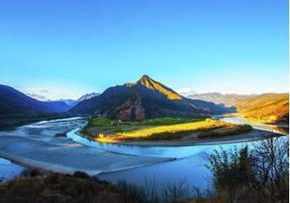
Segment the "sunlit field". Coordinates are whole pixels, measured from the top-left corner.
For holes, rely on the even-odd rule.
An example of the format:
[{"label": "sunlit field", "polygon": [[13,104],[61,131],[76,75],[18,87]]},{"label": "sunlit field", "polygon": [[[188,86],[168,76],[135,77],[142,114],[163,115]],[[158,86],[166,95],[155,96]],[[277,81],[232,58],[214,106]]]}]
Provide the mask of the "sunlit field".
[{"label": "sunlit field", "polygon": [[251,127],[244,125],[236,125],[213,119],[201,119],[197,120],[182,118],[165,118],[151,119],[140,122],[120,122],[102,118],[93,118],[83,132],[85,134],[97,141],[107,143],[112,143],[126,141],[135,141],[178,140],[187,140],[192,138],[191,134],[195,134],[194,137],[199,139],[206,138],[226,136],[243,133],[251,130]]}]

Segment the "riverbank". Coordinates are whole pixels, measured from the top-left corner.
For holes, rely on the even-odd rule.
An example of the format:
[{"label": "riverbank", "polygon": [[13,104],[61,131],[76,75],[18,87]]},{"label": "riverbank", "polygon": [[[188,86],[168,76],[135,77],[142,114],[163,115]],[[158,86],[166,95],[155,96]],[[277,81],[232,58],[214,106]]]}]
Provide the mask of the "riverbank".
[{"label": "riverbank", "polygon": [[206,138],[199,138],[197,134],[193,134],[187,138],[182,140],[168,140],[148,141],[144,140],[140,141],[131,141],[113,142],[115,141],[109,142],[101,142],[97,139],[95,140],[83,135],[81,132],[82,131],[74,130],[67,134],[69,138],[79,142],[88,146],[101,146],[102,144],[107,145],[131,146],[150,147],[184,147],[208,145],[218,145],[223,144],[240,143],[260,140],[269,138],[283,136],[280,134],[266,131],[258,130],[252,130],[248,132],[229,136]]},{"label": "riverbank", "polygon": [[[19,163],[23,164],[23,159],[29,159],[29,166],[47,169],[51,169],[52,164],[56,164],[58,171],[63,173],[83,170],[97,174],[98,178],[113,183],[117,183],[122,181],[141,186],[146,186],[150,180],[154,181],[158,186],[171,184],[184,181],[188,184],[192,184],[202,190],[208,189],[211,184],[211,174],[205,166],[208,164],[208,154],[214,150],[222,148],[229,149],[246,145],[253,145],[266,138],[257,134],[251,136],[256,138],[249,140],[241,137],[238,139],[215,142],[195,144],[190,146],[156,146],[148,145],[144,146],[132,145],[104,144],[96,142],[92,142],[82,137],[68,137],[64,136],[65,132],[70,132],[66,135],[73,135],[80,129],[86,124],[86,120],[72,118],[71,119],[44,121],[20,127],[13,131],[5,132],[0,132],[0,151],[3,150],[9,155],[16,155]],[[63,165],[69,168],[58,168]],[[271,132],[267,132],[269,136],[271,136]],[[31,162],[31,159],[38,162]],[[104,172],[99,173],[99,169]],[[57,135],[63,134],[62,137]],[[41,165],[37,165],[40,161]]]},{"label": "riverbank", "polygon": [[54,114],[50,115],[37,115],[28,117],[26,116],[15,116],[7,117],[0,116],[0,129],[1,131],[8,130],[13,130],[21,126],[30,124],[43,121],[44,120],[48,121],[51,120],[61,120],[70,119],[70,117],[69,115],[65,115]]},{"label": "riverbank", "polygon": [[173,118],[169,117],[163,118],[148,119],[143,121],[127,121],[125,122],[112,120],[104,118],[97,117],[95,118],[91,118],[86,126],[81,130],[81,134],[91,140],[102,143],[119,144],[136,144],[140,145],[144,143],[144,145],[170,145],[174,146],[191,145],[206,140],[206,142],[212,139],[228,137],[248,133],[253,129],[248,125],[239,125],[230,123],[215,119],[199,119],[197,120],[185,118]]},{"label": "riverbank", "polygon": [[14,136],[0,136],[0,157],[5,158],[29,167],[41,168],[56,172],[72,174],[77,171],[83,171],[90,175],[96,175],[102,173],[107,173],[122,170],[126,170],[134,168],[174,160],[169,158],[164,158],[148,157],[146,156],[140,157],[103,151],[103,150],[92,149],[73,142],[68,140],[59,141],[56,143],[50,143]]},{"label": "riverbank", "polygon": [[0,158],[0,182],[5,181],[11,180],[12,179],[18,176],[24,169],[25,168],[21,166],[14,163],[9,160],[2,158]]},{"label": "riverbank", "polygon": [[[187,168],[187,170],[183,167],[179,169],[173,166],[170,171],[166,165],[173,164],[173,162],[166,162],[165,166],[157,165],[152,165],[158,175],[153,183],[148,179],[141,181],[144,185],[141,186],[137,185],[140,181],[136,181],[132,183],[125,181],[117,182],[111,181],[107,182],[101,181],[105,176],[90,177],[86,174],[81,172],[77,172],[71,175],[51,173],[46,171],[40,173],[38,170],[26,171],[20,176],[13,180],[0,184],[0,202],[60,202],[108,202],[145,203],[176,202],[226,202],[231,198],[230,191],[236,197],[241,197],[248,202],[254,199],[254,202],[260,199],[264,191],[268,191],[269,187],[273,193],[265,193],[269,196],[264,197],[264,202],[278,202],[276,201],[268,201],[270,196],[276,200],[287,199],[289,194],[286,173],[282,171],[279,172],[285,175],[277,177],[286,181],[279,182],[280,185],[285,183],[282,187],[274,188],[270,187],[274,182],[277,183],[276,179],[268,181],[260,190],[252,190],[248,183],[254,179],[247,179],[247,173],[241,173],[242,177],[233,185],[232,179],[238,178],[232,171],[238,170],[238,172],[245,171],[243,167],[237,167],[231,168],[232,164],[238,164],[238,166],[243,166],[244,162],[253,160],[251,156],[244,157],[244,150],[249,150],[246,146],[236,149],[237,151],[219,151],[223,156],[227,155],[229,161],[211,163],[210,171],[221,170],[226,172],[213,175],[215,180],[219,180],[218,184],[226,184],[231,187],[226,187],[221,190],[213,190],[208,186],[206,191],[196,187],[197,179],[186,179],[179,181],[159,183],[160,178],[164,177],[168,180],[174,179],[174,175],[180,174],[185,175],[192,174],[196,174],[197,163],[204,161],[202,159],[196,160],[192,158],[177,160],[177,162],[189,161],[192,168]],[[282,146],[289,146],[282,140],[275,139],[274,142],[264,142],[259,144],[258,149],[260,150],[263,145],[267,156],[280,155],[287,156],[287,153],[280,153],[289,151]],[[131,178],[135,176],[136,170],[139,178],[145,178],[146,167],[125,171],[122,171],[120,175],[124,178],[124,173],[128,173]],[[268,145],[274,143],[276,148],[281,151],[274,154],[268,154]],[[210,158],[216,157],[218,160],[223,161],[220,155],[212,152]],[[254,148],[250,151],[252,156],[260,156]],[[280,163],[285,166],[277,156],[274,163]],[[117,173],[103,174],[113,178]],[[247,166],[246,170],[257,172],[254,167],[248,168]],[[210,180],[203,179],[202,183],[210,183]],[[156,170],[156,167],[163,168],[163,172]],[[241,192],[240,188],[241,184],[246,189]],[[226,164],[227,167],[219,167],[219,164]],[[240,159],[243,155],[243,162],[235,161]],[[222,175],[229,177],[220,179]],[[271,196],[279,192],[279,196]],[[287,172],[288,168],[281,168]],[[264,155],[264,151],[258,151]],[[234,160],[229,159],[234,157]],[[287,157],[284,160],[288,161]]]}]

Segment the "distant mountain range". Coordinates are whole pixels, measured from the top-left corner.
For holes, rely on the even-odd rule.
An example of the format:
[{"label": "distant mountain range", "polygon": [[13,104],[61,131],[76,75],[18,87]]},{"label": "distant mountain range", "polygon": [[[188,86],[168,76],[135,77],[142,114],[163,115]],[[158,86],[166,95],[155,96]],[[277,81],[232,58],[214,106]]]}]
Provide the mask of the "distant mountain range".
[{"label": "distant mountain range", "polygon": [[98,93],[92,92],[94,93],[89,93],[82,96],[78,99],[77,100],[69,99],[63,99],[51,100],[42,95],[30,93],[26,93],[26,95],[34,99],[44,102],[63,102],[71,108],[72,107],[78,103],[85,100],[90,99],[94,97],[99,95],[99,93]]},{"label": "distant mountain range", "polygon": [[77,103],[90,99],[100,95],[101,94],[97,93],[93,92],[94,93],[89,93],[84,95],[79,98],[76,102]]},{"label": "distant mountain range", "polygon": [[21,114],[28,114],[49,113],[60,113],[68,111],[70,107],[66,102],[62,101],[40,101],[28,96],[21,92],[11,87],[3,85],[0,85],[0,113],[1,115],[6,114],[4,115]]},{"label": "distant mountain range", "polygon": [[[87,94],[79,99],[81,100],[72,100],[66,99],[54,101],[48,100],[44,97],[40,97],[39,95],[31,94],[25,94],[9,86],[4,85],[0,85],[0,127],[7,127],[28,122],[31,121],[35,121],[48,118],[64,117],[67,116],[66,112],[79,102],[93,97],[91,93],[89,98]],[[34,98],[39,98],[39,100]]]},{"label": "distant mountain range", "polygon": [[216,104],[223,104],[226,106],[236,106],[237,103],[241,100],[254,97],[258,95],[251,95],[233,94],[223,94],[214,92],[212,93],[194,94],[189,95],[186,97],[193,99],[198,99],[215,103]]},{"label": "distant mountain range", "polygon": [[173,90],[162,84],[154,80],[145,74],[144,76],[135,83],[128,83],[126,84],[108,88],[103,94],[81,102],[79,103],[70,110],[70,113],[74,115],[98,115],[123,120],[142,120],[146,118],[152,118],[166,116],[176,116],[199,117],[207,116],[210,114],[217,114],[234,111],[233,109],[227,108],[222,105],[217,105],[213,103],[185,98]]},{"label": "distant mountain range", "polygon": [[246,98],[239,100],[236,104],[237,110],[245,117],[252,120],[265,123],[279,123],[288,125],[289,123],[289,95],[288,93],[284,93],[278,94],[271,93],[267,94],[264,94]]},{"label": "distant mountain range", "polygon": [[217,104],[223,104],[227,106],[232,106],[236,107],[238,112],[243,116],[249,119],[260,122],[267,123],[283,123],[288,124],[289,120],[289,93],[272,93],[256,95],[247,95],[231,94],[209,93],[199,94],[190,95],[189,98],[199,99],[216,103]]},{"label": "distant mountain range", "polygon": [[232,113],[237,111],[245,117],[251,119],[269,123],[274,123],[281,122],[286,123],[289,119],[289,100],[288,93],[283,94],[246,95],[211,93],[190,95],[189,97],[182,96],[172,89],[144,74],[136,83],[129,83],[108,88],[102,94],[94,93],[87,94],[76,100],[40,101],[30,96],[37,97],[34,95],[27,95],[9,86],[0,85],[0,126],[11,125],[19,120],[23,120],[27,121],[40,119],[49,116],[57,116],[96,115],[123,120],[142,120],[148,118],[152,118],[168,116],[179,116],[199,118],[217,114]]}]

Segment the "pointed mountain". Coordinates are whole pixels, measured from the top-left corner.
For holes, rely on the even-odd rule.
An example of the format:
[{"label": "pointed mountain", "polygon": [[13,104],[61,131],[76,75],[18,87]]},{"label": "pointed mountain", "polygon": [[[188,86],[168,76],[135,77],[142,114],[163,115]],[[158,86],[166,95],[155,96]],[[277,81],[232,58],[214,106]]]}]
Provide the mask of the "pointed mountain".
[{"label": "pointed mountain", "polygon": [[145,87],[151,89],[155,91],[157,91],[162,94],[166,96],[169,100],[182,100],[183,97],[173,90],[158,82],[152,79],[147,75],[143,75],[137,82],[137,84],[143,85]]},{"label": "pointed mountain", "polygon": [[179,116],[186,117],[192,117],[197,118],[206,116],[211,113],[215,114],[224,112],[228,109],[216,105],[212,103],[195,100],[191,100],[183,97],[170,88],[154,80],[145,74],[144,76],[135,83],[112,87],[105,90],[103,94],[79,103],[70,112],[74,115],[96,115],[103,116],[115,119],[126,120],[142,120],[146,118],[154,118],[158,117],[171,116],[175,117]]}]

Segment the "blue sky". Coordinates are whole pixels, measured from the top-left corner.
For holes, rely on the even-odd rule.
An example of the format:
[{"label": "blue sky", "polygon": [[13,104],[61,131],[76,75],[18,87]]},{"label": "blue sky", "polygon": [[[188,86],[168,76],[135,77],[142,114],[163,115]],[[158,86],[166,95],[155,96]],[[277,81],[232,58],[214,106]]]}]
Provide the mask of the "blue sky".
[{"label": "blue sky", "polygon": [[50,98],[75,98],[84,93],[95,91],[100,92],[110,86],[135,81],[143,74],[147,74],[171,87],[180,91],[242,93],[280,92],[288,91],[288,7],[287,0],[156,0],[77,0],[73,1],[55,0],[44,1],[34,0],[7,0],[1,2],[0,11],[0,83],[11,85],[24,91],[42,94]]}]

